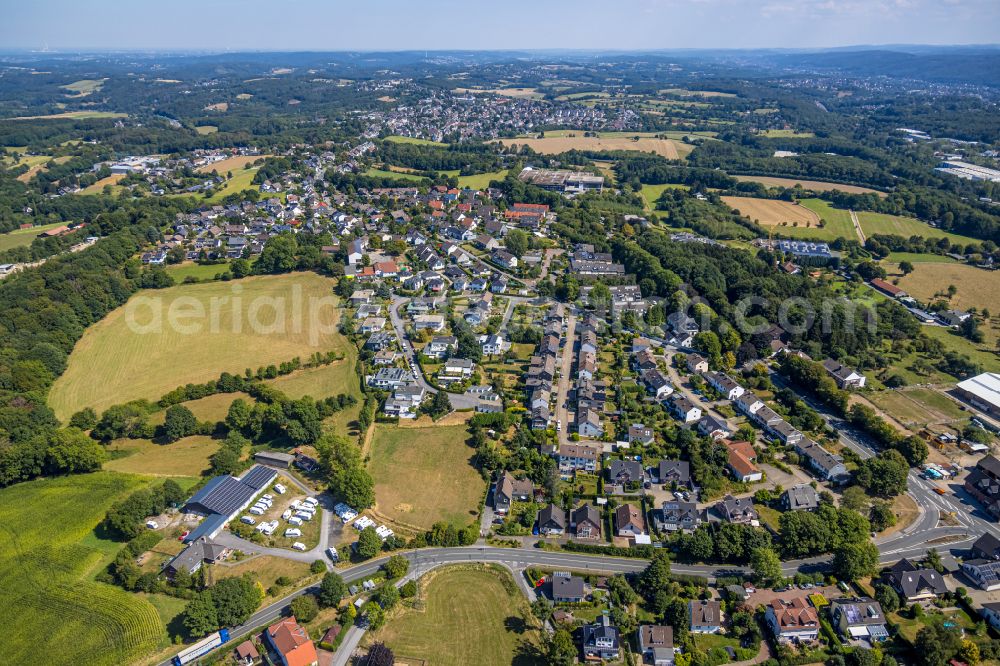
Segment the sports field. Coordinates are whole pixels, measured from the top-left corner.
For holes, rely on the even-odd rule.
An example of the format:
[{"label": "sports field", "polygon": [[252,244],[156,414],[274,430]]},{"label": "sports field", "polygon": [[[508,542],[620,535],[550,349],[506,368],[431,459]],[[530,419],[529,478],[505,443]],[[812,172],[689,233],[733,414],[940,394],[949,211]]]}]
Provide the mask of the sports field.
[{"label": "sports field", "polygon": [[886,197],[885,193],[868,188],[851,185],[839,184],[826,182],[789,178],[762,176],[754,176],[734,175],[733,177],[742,182],[757,182],[769,187],[782,187],[791,188],[799,183],[803,188],[815,191],[828,191],[837,190],[852,193],[864,193],[869,192],[876,193],[881,197]]},{"label": "sports field", "polygon": [[525,666],[536,663],[530,656],[536,649],[523,649],[522,644],[526,642],[533,646],[539,643],[539,635],[526,601],[517,590],[509,572],[498,568],[478,569],[463,567],[450,567],[431,572],[420,580],[420,609],[404,609],[382,628],[365,639],[369,642],[382,641],[394,651],[397,664],[433,664],[437,666],[507,666],[514,664]]},{"label": "sports field", "polygon": [[776,226],[781,227],[782,231],[787,227],[799,227],[810,229],[818,227],[820,223],[820,216],[810,209],[792,202],[745,197],[722,197],[723,202],[743,215],[763,226]]},{"label": "sports field", "polygon": [[0,251],[3,251],[19,247],[25,247],[30,245],[39,234],[47,230],[63,226],[62,222],[51,223],[51,224],[35,226],[28,229],[12,231],[4,234],[0,234]]},{"label": "sports field", "polygon": [[435,522],[444,521],[463,527],[475,520],[486,485],[471,461],[475,452],[465,442],[469,434],[465,425],[418,428],[406,428],[377,424],[372,442],[369,469],[375,482],[376,510],[379,516],[416,531],[430,528]]},{"label": "sports field", "polygon": [[185,438],[169,444],[160,444],[147,440],[117,440],[108,446],[109,453],[117,452],[124,456],[109,461],[104,464],[105,469],[118,472],[155,476],[178,477],[182,476],[197,477],[210,468],[209,457],[220,449],[220,442],[205,436],[198,435]]},{"label": "sports field", "polygon": [[953,243],[964,244],[981,242],[973,238],[951,233],[931,226],[924,222],[913,218],[863,211],[856,211],[857,216],[866,236],[877,234],[897,235],[906,238],[913,236],[920,236],[926,238],[947,238]]},{"label": "sports field", "polygon": [[508,147],[512,145],[528,146],[538,153],[551,155],[564,153],[571,150],[594,151],[628,151],[651,152],[669,159],[679,159],[680,155],[678,151],[677,142],[671,139],[660,139],[653,137],[641,137],[636,140],[631,135],[586,137],[581,130],[576,136],[551,136],[547,135],[543,138],[527,138],[503,139],[502,143]]},{"label": "sports field", "polygon": [[66,372],[56,381],[49,395],[49,404],[63,420],[86,405],[100,411],[114,404],[140,398],[155,400],[180,385],[203,382],[217,377],[223,371],[242,373],[244,369],[290,360],[297,356],[306,359],[312,352],[336,350],[344,344],[335,324],[338,318],[331,292],[333,281],[312,273],[298,273],[279,276],[257,276],[236,281],[181,285],[158,291],[144,291],[86,331],[72,352]]},{"label": "sports field", "polygon": [[74,664],[99,666],[132,663],[167,645],[167,635],[156,609],[149,602],[113,586],[92,582],[92,576],[114,556],[122,544],[100,539],[92,532],[111,504],[149,481],[137,477],[109,472],[27,481],[0,490],[0,525],[4,546],[0,551],[0,604],[3,608],[5,620],[4,662],[10,664]]}]

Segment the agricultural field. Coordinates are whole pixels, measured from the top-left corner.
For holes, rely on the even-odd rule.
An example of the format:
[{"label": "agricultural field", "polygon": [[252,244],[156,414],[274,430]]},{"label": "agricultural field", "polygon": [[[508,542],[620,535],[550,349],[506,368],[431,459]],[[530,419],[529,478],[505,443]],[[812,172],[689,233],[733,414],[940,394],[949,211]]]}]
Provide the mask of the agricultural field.
[{"label": "agricultural field", "polygon": [[630,135],[586,137],[581,130],[574,136],[572,132],[567,136],[552,136],[547,133],[544,138],[529,138],[503,139],[502,143],[508,147],[512,145],[522,146],[527,145],[538,153],[550,155],[559,154],[572,150],[595,151],[626,151],[651,152],[669,159],[680,159],[679,142],[669,139],[660,139],[653,137],[642,137],[634,139],[634,134]]},{"label": "agricultural field", "polygon": [[[770,138],[812,138],[816,135],[812,132],[801,132],[796,130],[786,129],[770,129],[761,133],[761,135]],[[765,112],[770,113],[774,110],[766,109],[761,109],[757,112]]]},{"label": "agricultural field", "polygon": [[770,226],[779,227],[782,233],[788,228],[802,228],[812,230],[817,229],[820,224],[820,216],[809,208],[790,202],[775,200],[744,197],[721,197],[724,203],[762,226]]},{"label": "agricultural field", "polygon": [[242,169],[235,171],[233,177],[225,181],[221,189],[214,193],[206,202],[217,203],[229,195],[239,193],[245,190],[259,190],[258,186],[253,184],[253,180],[259,168],[257,167],[252,167],[249,169]]},{"label": "agricultural field", "polygon": [[101,90],[106,79],[84,79],[72,83],[60,86],[60,88],[67,90],[73,93],[70,97],[85,97]]},{"label": "agricultural field", "polygon": [[228,263],[210,264],[201,264],[191,261],[186,261],[181,263],[166,266],[165,270],[173,277],[176,282],[182,282],[189,277],[194,278],[200,281],[207,281],[214,280],[217,274],[225,273],[228,269]]},{"label": "agricultural field", "polygon": [[654,210],[659,199],[664,191],[668,189],[689,189],[687,185],[679,184],[658,184],[656,185],[643,185],[639,193],[645,201],[646,205],[649,210]]},{"label": "agricultural field", "polygon": [[352,395],[361,399],[360,378],[355,370],[357,354],[354,345],[343,339],[334,344],[334,348],[346,350],[345,359],[328,365],[298,370],[291,374],[265,381],[271,386],[280,390],[293,400],[308,395],[314,398],[323,398],[343,393]]},{"label": "agricultural field", "polygon": [[[537,663],[526,655],[533,653],[534,649],[525,650],[520,646],[525,642],[537,646],[539,637],[526,602],[517,590],[510,574],[498,568],[481,569],[451,567],[431,572],[420,580],[421,609],[403,609],[388,623],[365,640],[382,641],[394,651],[397,663],[432,663],[436,666],[463,666],[470,663],[479,666],[502,666]],[[523,629],[515,628],[527,624]]]},{"label": "agricultural field", "polygon": [[923,262],[914,264],[914,270],[911,274],[899,278],[898,286],[915,298],[924,302],[935,300],[935,295],[946,291],[949,285],[953,285],[958,289],[949,302],[953,308],[966,309],[973,307],[980,309],[985,308],[996,311],[1000,302],[1000,272],[983,270],[969,265],[956,262],[946,263]]},{"label": "agricultural field", "polygon": [[950,264],[957,263],[957,260],[947,256],[923,253],[899,252],[892,252],[882,261],[890,268],[894,270],[898,270],[898,266],[894,267],[889,265],[893,264],[897,265],[903,261],[907,261],[914,264],[919,263],[937,263]]},{"label": "agricultural field", "polygon": [[176,477],[186,476],[197,477],[210,468],[209,459],[220,447],[220,442],[207,436],[197,435],[181,439],[171,444],[160,444],[144,439],[129,439],[117,440],[107,447],[111,456],[122,455],[105,463],[104,468],[113,471],[151,476]]},{"label": "agricultural field", "polygon": [[427,181],[426,177],[420,175],[409,173],[394,171],[372,168],[370,168],[363,174],[367,176],[386,178],[393,178],[401,180],[407,180],[416,182]]},{"label": "agricultural field", "polygon": [[[244,369],[305,357],[313,352],[337,349],[343,342],[335,327],[339,314],[331,301],[311,314],[311,300],[331,297],[333,281],[312,273],[251,277],[236,281],[180,285],[163,290],[142,292],[86,331],[72,352],[66,372],[53,384],[48,403],[62,420],[87,405],[99,411],[112,405],[140,398],[155,400],[180,385],[214,379],[223,371],[242,373]],[[185,317],[170,326],[171,307],[175,312],[201,312],[201,317]],[[296,300],[301,304],[301,320],[293,320]]]},{"label": "agricultural field", "polygon": [[26,247],[30,245],[40,233],[52,229],[63,226],[62,221],[50,224],[35,226],[28,229],[12,231],[4,234],[0,234],[0,251],[3,251],[19,247]]},{"label": "agricultural field", "polygon": [[874,393],[870,396],[871,401],[883,411],[891,415],[904,425],[912,429],[921,427],[931,423],[941,423],[960,420],[965,416],[959,406],[946,396],[928,388],[913,388],[905,390],[891,390]]},{"label": "agricultural field", "polygon": [[[8,625],[4,648],[4,662],[14,664],[39,663],[39,646],[45,645],[44,663],[113,666],[136,661],[167,645],[167,635],[157,610],[148,601],[109,585],[93,582],[91,577],[110,561],[122,544],[98,538],[93,531],[111,504],[149,482],[139,477],[108,472],[23,482],[0,490],[0,523],[3,527],[5,547],[0,550],[0,599]],[[44,640],[39,638],[39,630],[44,629]]]},{"label": "agricultural field", "polygon": [[837,190],[850,193],[876,193],[881,197],[886,197],[885,193],[868,188],[851,185],[839,184],[826,182],[789,178],[762,176],[755,176],[733,175],[735,179],[742,182],[756,182],[769,187],[782,187],[791,188],[798,184],[803,188],[815,191],[830,191]]},{"label": "agricultural field", "polygon": [[99,111],[70,111],[56,114],[52,114],[28,116],[22,116],[11,118],[11,120],[68,119],[100,119],[123,118],[128,114],[122,113]]},{"label": "agricultural field", "polygon": [[487,484],[470,462],[475,452],[465,443],[469,433],[464,425],[408,428],[377,424],[371,446],[369,470],[375,482],[376,511],[379,516],[405,528],[420,531],[430,528],[435,522],[444,521],[464,527],[474,520]]},{"label": "agricultural field", "polygon": [[91,185],[80,190],[77,194],[82,195],[97,195],[103,193],[104,187],[111,186],[113,190],[118,183],[126,177],[125,174],[113,174],[97,181]]},{"label": "agricultural field", "polygon": [[468,93],[475,94],[490,94],[521,99],[544,99],[544,94],[538,92],[536,88],[528,87],[512,87],[508,88],[480,89],[460,88],[456,88],[454,92],[458,94],[464,94]]},{"label": "agricultural field", "polygon": [[877,234],[891,234],[905,237],[918,236],[926,238],[947,238],[953,243],[964,244],[981,242],[973,238],[951,233],[931,226],[924,222],[913,218],[863,211],[856,211],[859,221],[866,236]]},{"label": "agricultural field", "polygon": [[200,135],[206,135],[216,133],[218,132],[218,127],[213,125],[201,125],[195,127],[195,131]]},{"label": "agricultural field", "polygon": [[828,241],[832,241],[839,237],[850,239],[857,238],[855,229],[848,210],[836,208],[825,201],[820,199],[802,199],[797,203],[817,214],[825,223],[822,228],[797,231],[784,227],[781,231],[790,236],[815,238]]},{"label": "agricultural field", "polygon": [[691,90],[679,88],[669,88],[658,91],[661,94],[671,94],[676,96],[689,97],[702,97],[709,98],[713,97],[732,98],[737,96],[735,94],[715,91],[695,90]]},{"label": "agricultural field", "polygon": [[420,145],[428,146],[443,147],[449,145],[442,142],[437,142],[425,139],[395,135],[389,135],[384,140],[398,143]]}]

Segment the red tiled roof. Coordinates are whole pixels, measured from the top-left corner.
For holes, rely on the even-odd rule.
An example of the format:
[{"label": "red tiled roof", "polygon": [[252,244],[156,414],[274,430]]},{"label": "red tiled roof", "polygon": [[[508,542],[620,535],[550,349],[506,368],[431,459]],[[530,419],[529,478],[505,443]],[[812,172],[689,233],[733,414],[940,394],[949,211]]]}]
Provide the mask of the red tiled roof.
[{"label": "red tiled roof", "polygon": [[267,631],[273,645],[283,656],[287,666],[310,666],[318,661],[316,650],[306,631],[297,622],[294,615],[268,627]]}]

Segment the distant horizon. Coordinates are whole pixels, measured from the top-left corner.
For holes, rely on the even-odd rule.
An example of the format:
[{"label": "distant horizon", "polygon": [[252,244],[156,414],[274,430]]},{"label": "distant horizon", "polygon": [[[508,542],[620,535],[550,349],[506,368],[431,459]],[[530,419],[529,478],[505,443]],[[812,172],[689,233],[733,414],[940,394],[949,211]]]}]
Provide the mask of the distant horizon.
[{"label": "distant horizon", "polygon": [[996,44],[1000,23],[1000,4],[994,0],[675,0],[620,0],[612,8],[597,0],[511,0],[501,5],[472,5],[454,0],[427,0],[421,4],[397,0],[369,0],[364,3],[340,3],[321,0],[286,0],[280,4],[261,0],[177,0],[169,5],[115,0],[38,0],[28,3],[7,1],[0,31],[0,50],[16,51],[112,52],[349,52],[578,50],[601,51],[824,49],[880,44],[965,47]]}]

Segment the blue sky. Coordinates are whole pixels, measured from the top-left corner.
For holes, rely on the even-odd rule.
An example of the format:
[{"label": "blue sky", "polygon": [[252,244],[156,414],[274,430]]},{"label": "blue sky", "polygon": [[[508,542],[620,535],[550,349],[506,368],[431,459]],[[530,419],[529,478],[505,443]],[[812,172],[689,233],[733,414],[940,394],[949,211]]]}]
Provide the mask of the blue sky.
[{"label": "blue sky", "polygon": [[785,47],[824,47],[864,44],[996,44],[1000,30],[1000,0],[507,0],[484,2],[473,0],[174,0],[0,0],[0,49],[71,48],[241,50],[345,50],[602,48],[619,49]]}]

